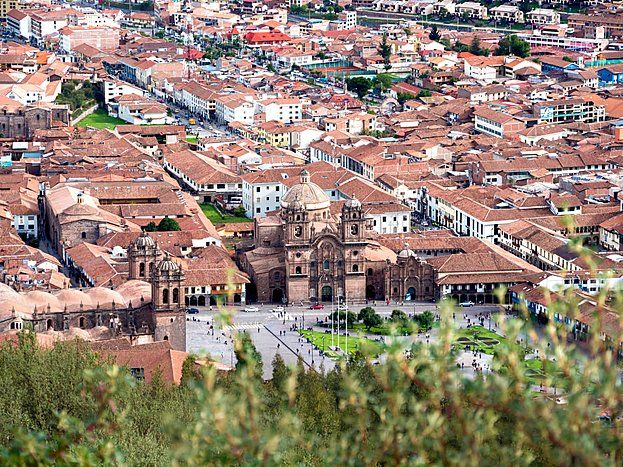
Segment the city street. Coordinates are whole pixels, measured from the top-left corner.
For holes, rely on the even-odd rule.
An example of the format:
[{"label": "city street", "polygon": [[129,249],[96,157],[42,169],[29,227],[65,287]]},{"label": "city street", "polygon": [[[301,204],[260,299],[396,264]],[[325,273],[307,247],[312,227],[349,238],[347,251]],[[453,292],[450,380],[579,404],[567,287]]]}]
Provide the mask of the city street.
[{"label": "city street", "polygon": [[[228,308],[232,313],[232,323],[221,325],[218,316],[222,313],[215,308],[211,311],[206,307],[200,307],[200,314],[187,315],[187,348],[188,352],[206,353],[213,359],[232,366],[236,363],[233,347],[233,338],[236,332],[245,331],[251,336],[256,347],[262,356],[264,369],[263,378],[270,378],[272,374],[272,360],[278,352],[288,365],[295,365],[300,355],[308,367],[319,368],[322,364],[326,370],[333,368],[335,362],[329,358],[321,356],[319,350],[300,336],[293,326],[308,328],[314,326],[318,320],[324,320],[331,311],[330,307],[320,310],[311,310],[306,307],[297,306],[287,307],[284,316],[270,310],[277,305],[263,305],[258,312],[245,312],[240,308]],[[414,303],[407,305],[378,305],[374,308],[382,317],[389,317],[393,309],[400,309],[408,314],[419,313],[429,310],[436,314],[436,306],[431,303]],[[498,311],[497,305],[466,307],[455,315],[459,326],[466,326],[475,323],[477,315],[483,313],[494,313]],[[404,341],[405,348],[415,341],[427,342],[426,334],[398,337]],[[459,357],[464,360],[466,373],[472,373],[471,356]],[[438,330],[434,328],[428,333],[430,342],[435,340]],[[359,305],[350,307],[351,311],[356,313],[366,305]],[[328,332],[326,346],[329,347],[331,336]],[[492,319],[492,329],[495,324]]]}]

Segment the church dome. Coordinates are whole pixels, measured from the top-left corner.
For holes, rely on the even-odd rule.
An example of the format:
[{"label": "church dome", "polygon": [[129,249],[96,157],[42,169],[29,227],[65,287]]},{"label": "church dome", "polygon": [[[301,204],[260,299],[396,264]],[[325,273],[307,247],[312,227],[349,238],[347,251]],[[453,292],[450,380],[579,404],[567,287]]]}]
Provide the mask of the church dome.
[{"label": "church dome", "polygon": [[161,271],[175,272],[179,270],[180,268],[178,264],[172,260],[171,260],[169,256],[167,254],[167,256],[164,260],[160,262],[158,266],[158,270]]},{"label": "church dome", "polygon": [[415,252],[409,248],[409,244],[405,242],[404,249],[399,252],[398,257],[399,258],[404,258],[415,257],[417,256]]},{"label": "church dome", "polygon": [[151,248],[155,247],[155,241],[146,233],[148,232],[143,232],[138,236],[134,242],[134,246],[138,248]]},{"label": "church dome", "polygon": [[300,174],[300,182],[291,187],[281,201],[281,207],[285,209],[289,207],[299,209],[304,209],[310,211],[330,208],[330,200],[324,190],[310,180],[309,172],[303,168]]},{"label": "church dome", "polygon": [[126,303],[131,303],[135,307],[147,302],[151,302],[151,284],[141,280],[129,280],[116,289],[119,294],[123,297]]}]

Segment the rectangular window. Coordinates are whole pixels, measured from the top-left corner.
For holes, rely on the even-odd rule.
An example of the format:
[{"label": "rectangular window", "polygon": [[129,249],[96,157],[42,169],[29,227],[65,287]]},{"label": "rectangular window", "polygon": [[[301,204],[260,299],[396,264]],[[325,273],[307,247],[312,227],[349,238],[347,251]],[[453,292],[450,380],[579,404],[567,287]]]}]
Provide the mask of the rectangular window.
[{"label": "rectangular window", "polygon": [[136,379],[141,381],[144,380],[145,376],[144,368],[131,368],[130,371],[131,371],[131,375],[136,378]]}]

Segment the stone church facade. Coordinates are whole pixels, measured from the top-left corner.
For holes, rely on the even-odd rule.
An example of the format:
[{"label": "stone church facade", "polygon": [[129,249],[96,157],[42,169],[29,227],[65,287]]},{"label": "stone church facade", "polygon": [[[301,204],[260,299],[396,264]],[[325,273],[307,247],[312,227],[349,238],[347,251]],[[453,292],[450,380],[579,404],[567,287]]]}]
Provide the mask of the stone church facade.
[{"label": "stone church facade", "polygon": [[[49,305],[37,308],[37,306],[25,313],[20,306],[13,306],[12,318],[0,323],[0,331],[12,329],[22,329],[26,323],[36,332],[57,331],[69,331],[73,328],[88,330],[99,327],[108,327],[112,336],[127,336],[135,343],[168,340],[174,350],[186,351],[186,310],[184,292],[184,272],[179,264],[163,254],[152,238],[143,232],[128,248],[129,272],[129,282],[147,294],[151,288],[151,301],[140,294],[133,302],[118,294],[116,295],[122,299],[120,304],[109,298],[117,292],[101,287],[89,289],[65,289],[56,295],[44,292],[39,293],[50,298],[43,301],[60,303],[61,309],[52,309]],[[83,306],[82,297],[89,298],[92,303]]]},{"label": "stone church facade", "polygon": [[242,266],[249,274],[256,288],[256,300],[260,302],[307,303],[360,303],[377,300],[430,300],[434,298],[433,276],[432,269],[407,248],[398,254],[374,241],[375,234],[360,202],[354,197],[342,203],[338,210],[331,206],[331,201],[321,188],[310,181],[308,171],[302,170],[299,183],[292,186],[282,200],[280,215],[256,220],[255,232],[256,248],[241,255],[240,261]]}]

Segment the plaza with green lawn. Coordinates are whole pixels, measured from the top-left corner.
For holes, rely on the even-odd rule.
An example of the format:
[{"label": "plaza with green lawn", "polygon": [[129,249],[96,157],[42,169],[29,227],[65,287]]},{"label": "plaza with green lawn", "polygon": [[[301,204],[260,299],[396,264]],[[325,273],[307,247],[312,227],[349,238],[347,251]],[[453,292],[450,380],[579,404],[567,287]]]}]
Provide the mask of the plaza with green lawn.
[{"label": "plaza with green lawn", "polygon": [[454,345],[455,349],[465,350],[469,348],[469,350],[475,350],[484,354],[493,355],[496,347],[499,343],[506,340],[504,337],[481,326],[471,326],[471,327],[459,329],[457,332],[457,338]]},{"label": "plaza with green lawn", "polygon": [[249,222],[252,220],[246,217],[233,214],[222,214],[213,204],[205,203],[200,205],[202,210],[206,217],[214,224]]},{"label": "plaza with green lawn", "polygon": [[90,127],[98,129],[114,129],[118,125],[124,125],[128,123],[118,118],[109,116],[105,110],[101,109],[97,109],[97,110],[77,123],[76,126],[81,127]]},{"label": "plaza with green lawn", "polygon": [[[348,354],[351,355],[360,350],[367,355],[376,356],[382,354],[385,348],[385,344],[363,337],[346,336],[340,335],[339,347],[344,353],[348,347]],[[337,333],[333,335],[333,346],[332,343],[332,334],[318,331],[300,330],[301,335],[305,337],[312,342],[315,347],[324,351],[327,356],[331,358],[336,358],[340,355],[338,353],[330,350],[331,347],[338,347]]]}]

